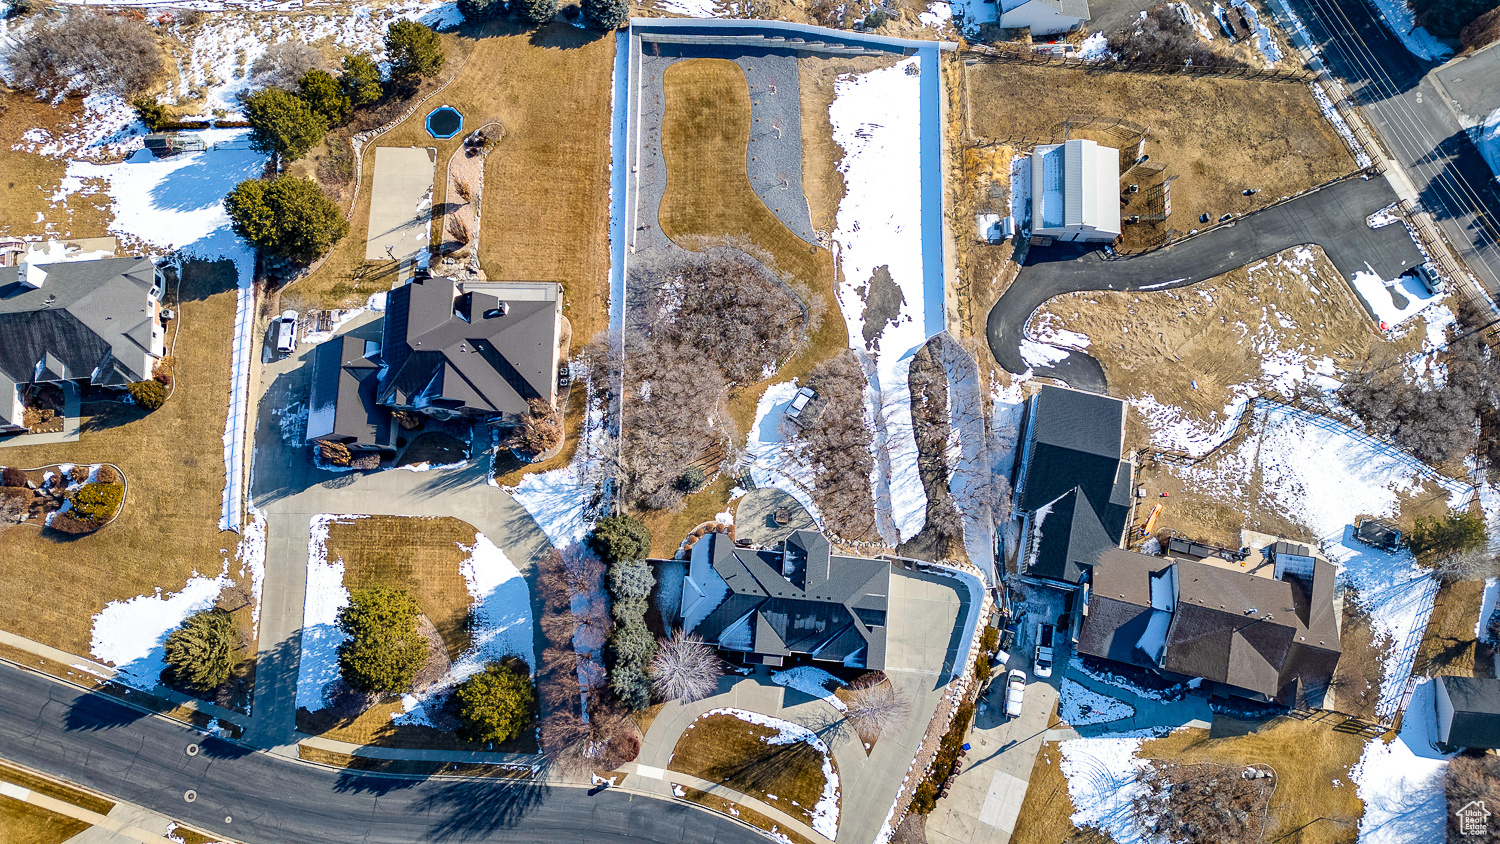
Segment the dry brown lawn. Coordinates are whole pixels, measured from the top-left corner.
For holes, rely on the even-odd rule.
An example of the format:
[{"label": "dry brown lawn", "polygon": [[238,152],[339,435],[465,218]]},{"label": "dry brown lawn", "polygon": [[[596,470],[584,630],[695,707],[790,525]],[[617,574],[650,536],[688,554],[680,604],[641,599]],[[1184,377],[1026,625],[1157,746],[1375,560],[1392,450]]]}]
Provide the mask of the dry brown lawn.
[{"label": "dry brown lawn", "polygon": [[1276,770],[1277,782],[1266,821],[1265,841],[1297,841],[1303,844],[1332,844],[1351,841],[1363,808],[1348,770],[1357,762],[1367,741],[1360,736],[1332,729],[1343,718],[1330,712],[1324,717],[1301,721],[1285,716],[1256,727],[1216,715],[1214,730],[1184,729],[1144,743],[1139,756],[1182,762],[1216,762],[1243,765],[1253,763],[1269,764]]},{"label": "dry brown lawn", "polygon": [[22,143],[22,135],[34,128],[42,128],[57,137],[83,113],[81,100],[72,97],[55,106],[26,94],[0,88],[0,148],[6,151],[0,158],[0,234],[35,236],[46,234],[67,238],[103,236],[110,217],[107,193],[86,191],[72,191],[65,201],[54,205],[51,198],[57,190],[66,169],[66,160],[14,151],[13,147]]},{"label": "dry brown lawn", "polygon": [[0,796],[0,840],[10,844],[60,844],[89,828],[91,824],[6,796]]},{"label": "dry brown lawn", "polygon": [[[1304,85],[1122,73],[1087,73],[1073,68],[991,64],[968,67],[966,80],[970,130],[976,140],[1021,138],[1044,143],[1064,140],[1058,124],[1068,119],[1125,120],[1149,130],[1145,151],[1152,165],[1167,166],[1160,179],[1178,175],[1171,188],[1173,212],[1166,225],[1184,232],[1201,227],[1199,215],[1243,214],[1355,170],[1355,163],[1345,144],[1322,115],[1309,88]],[[1114,146],[1119,136],[1096,126],[1073,129],[1071,136],[1091,139]],[[1157,227],[1126,226],[1126,245],[1133,245]],[[1134,174],[1124,181],[1141,184],[1140,199],[1145,197],[1150,181]],[[1261,189],[1254,197],[1240,195],[1245,188]],[[1123,214],[1138,213],[1139,198]]]},{"label": "dry brown lawn", "polygon": [[772,746],[765,740],[777,733],[774,729],[744,721],[732,715],[719,714],[700,717],[681,735],[673,751],[668,769],[714,782],[772,805],[811,826],[812,809],[816,806],[824,786],[821,754],[804,741]]},{"label": "dry brown lawn", "polygon": [[685,786],[678,786],[683,792],[680,799],[702,806],[712,811],[730,816],[776,837],[783,837],[794,844],[811,844],[811,840],[795,831],[788,829],[780,829],[777,823],[765,815],[727,799],[698,789]]},{"label": "dry brown lawn", "polygon": [[469,555],[460,545],[473,547],[477,531],[459,519],[375,515],[351,521],[330,522],[326,547],[329,560],[344,561],[344,587],[352,591],[379,586],[405,591],[412,596],[441,635],[450,660],[458,658],[470,645],[470,636],[465,626],[471,600],[459,568]]},{"label": "dry brown lawn", "polygon": [[[0,628],[76,654],[89,655],[92,617],[111,601],[180,590],[195,573],[214,576],[228,564],[231,578],[239,574],[234,557],[239,536],[218,530],[225,471],[221,439],[225,426],[230,373],[228,364],[235,308],[235,268],[228,262],[186,264],[179,295],[167,294],[178,314],[174,393],[164,406],[151,414],[115,401],[84,405],[85,427],[78,442],[7,448],[0,456],[6,463],[30,467],[55,462],[118,464],[130,484],[124,510],[114,522],[93,534],[64,539],[25,525],[0,534]],[[251,611],[245,583],[226,591],[219,604],[234,612],[245,646],[235,675],[248,684],[256,644],[250,635]]]},{"label": "dry brown lawn", "polygon": [[1066,779],[1061,770],[1061,755],[1058,742],[1046,742],[1037,756],[1011,839],[1012,844],[1058,844],[1067,840],[1077,831],[1070,820],[1074,807],[1069,796]]},{"label": "dry brown lawn", "polygon": [[506,779],[526,779],[515,768],[478,764],[446,762],[431,762],[419,760],[396,760],[380,759],[324,750],[299,744],[298,750],[300,758],[310,762],[355,770],[379,772],[407,776],[455,776]]},{"label": "dry brown lawn", "polygon": [[[0,762],[0,781],[4,781],[98,814],[106,814],[116,805],[111,801],[79,788],[73,787],[30,772],[18,766]],[[8,840],[1,836],[0,840]]]},{"label": "dry brown lawn", "polygon": [[1484,588],[1484,581],[1460,581],[1441,585],[1413,667],[1413,675],[1420,676],[1451,675],[1468,677],[1476,675],[1477,642],[1474,633],[1481,607]]}]

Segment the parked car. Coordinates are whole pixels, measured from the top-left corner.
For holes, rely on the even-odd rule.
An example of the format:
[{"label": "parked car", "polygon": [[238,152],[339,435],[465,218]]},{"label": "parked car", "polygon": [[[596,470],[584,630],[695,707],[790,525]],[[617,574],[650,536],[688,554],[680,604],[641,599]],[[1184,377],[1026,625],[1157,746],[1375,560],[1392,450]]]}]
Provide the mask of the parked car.
[{"label": "parked car", "polygon": [[296,350],[297,343],[296,339],[298,316],[296,310],[286,310],[279,319],[276,328],[276,351],[280,354],[290,354]]},{"label": "parked car", "polygon": [[1054,631],[1053,625],[1042,623],[1038,625],[1038,636],[1034,664],[1034,672],[1036,676],[1043,678],[1050,678],[1052,671]]},{"label": "parked car", "polygon": [[1412,271],[1415,276],[1433,296],[1445,296],[1448,291],[1448,283],[1442,276],[1435,265],[1430,262],[1425,262],[1416,266]]},{"label": "parked car", "polygon": [[1019,669],[1013,669],[1009,674],[1007,679],[1005,712],[1008,717],[1015,718],[1021,714],[1026,680],[1026,673]]},{"label": "parked car", "polygon": [[801,415],[803,411],[817,394],[810,388],[802,387],[795,395],[786,412],[787,418],[795,420]]}]

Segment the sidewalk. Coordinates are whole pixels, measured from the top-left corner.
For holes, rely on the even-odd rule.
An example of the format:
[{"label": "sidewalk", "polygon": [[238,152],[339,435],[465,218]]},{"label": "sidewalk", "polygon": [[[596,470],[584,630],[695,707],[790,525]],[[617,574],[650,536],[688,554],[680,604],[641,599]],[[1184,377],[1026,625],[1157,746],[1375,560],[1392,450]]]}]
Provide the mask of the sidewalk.
[{"label": "sidewalk", "polygon": [[[0,796],[17,800],[57,814],[90,824],[91,827],[67,839],[67,844],[180,844],[165,836],[175,822],[166,816],[133,804],[124,803],[109,797],[103,798],[114,804],[107,814],[102,814],[0,779]],[[78,786],[26,769],[34,775],[63,784],[70,790],[77,790]],[[213,840],[223,840],[220,835]]]},{"label": "sidewalk", "polygon": [[827,838],[811,830],[800,820],[792,817],[778,808],[719,784],[682,773],[627,762],[622,768],[629,776],[630,790],[650,796],[666,799],[678,799],[689,803],[693,802],[676,796],[672,789],[673,784],[679,784],[718,796],[764,815],[779,825],[793,831],[816,844],[833,844]]}]

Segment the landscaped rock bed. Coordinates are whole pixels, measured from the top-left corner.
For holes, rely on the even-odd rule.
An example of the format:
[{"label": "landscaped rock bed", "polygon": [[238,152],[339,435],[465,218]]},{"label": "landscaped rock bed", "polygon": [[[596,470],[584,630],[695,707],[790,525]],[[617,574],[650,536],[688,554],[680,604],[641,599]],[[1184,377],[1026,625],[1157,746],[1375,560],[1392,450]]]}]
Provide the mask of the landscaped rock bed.
[{"label": "landscaped rock bed", "polygon": [[6,466],[0,474],[0,531],[12,525],[29,523],[59,534],[81,534],[95,531],[112,522],[124,506],[125,481],[117,468],[110,464],[79,465],[69,464],[53,464],[33,469]]}]

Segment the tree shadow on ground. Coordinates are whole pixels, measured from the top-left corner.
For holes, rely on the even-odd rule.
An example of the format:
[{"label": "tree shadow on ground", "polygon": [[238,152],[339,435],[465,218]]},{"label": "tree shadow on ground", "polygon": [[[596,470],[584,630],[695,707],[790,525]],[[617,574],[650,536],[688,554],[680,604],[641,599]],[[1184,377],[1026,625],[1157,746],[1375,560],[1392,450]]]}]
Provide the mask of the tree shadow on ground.
[{"label": "tree shadow on ground", "polygon": [[539,808],[552,789],[545,784],[530,781],[498,783],[493,780],[481,781],[462,781],[440,786],[424,797],[419,805],[420,809],[438,818],[429,833],[431,841],[484,837],[483,833],[503,829],[513,829],[528,815]]}]

